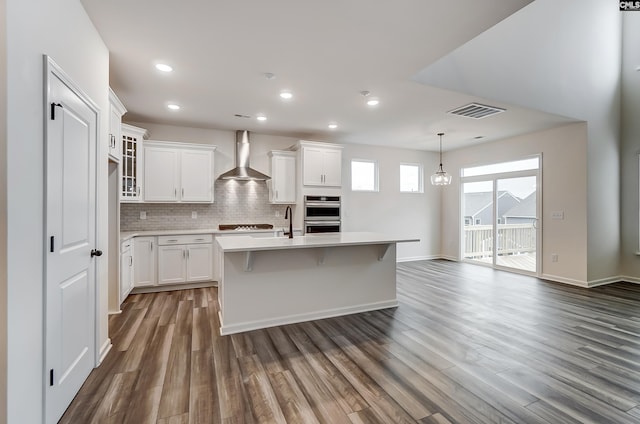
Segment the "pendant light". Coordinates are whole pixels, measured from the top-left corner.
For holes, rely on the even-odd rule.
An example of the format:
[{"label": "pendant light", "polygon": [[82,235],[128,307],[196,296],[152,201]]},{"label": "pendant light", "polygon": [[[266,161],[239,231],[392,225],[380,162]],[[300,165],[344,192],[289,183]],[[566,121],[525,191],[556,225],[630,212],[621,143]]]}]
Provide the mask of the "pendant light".
[{"label": "pendant light", "polygon": [[439,168],[431,177],[431,181],[432,185],[440,186],[443,185],[448,185],[451,183],[452,177],[443,170],[442,161],[442,137],[445,133],[438,133],[440,140],[440,150],[439,148],[440,160]]}]

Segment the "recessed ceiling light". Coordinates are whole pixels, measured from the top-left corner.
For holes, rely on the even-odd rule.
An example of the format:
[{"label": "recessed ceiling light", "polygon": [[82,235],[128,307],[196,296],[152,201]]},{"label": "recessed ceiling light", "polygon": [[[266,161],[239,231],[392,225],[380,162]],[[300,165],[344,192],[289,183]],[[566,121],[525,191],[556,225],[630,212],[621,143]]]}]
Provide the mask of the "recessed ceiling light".
[{"label": "recessed ceiling light", "polygon": [[163,72],[170,72],[174,69],[170,66],[165,64],[159,63],[155,65],[156,69],[157,69]]},{"label": "recessed ceiling light", "polygon": [[167,107],[172,110],[179,110],[180,108],[180,106],[176,104],[168,104]]},{"label": "recessed ceiling light", "polygon": [[291,99],[293,96],[291,92],[289,91],[281,91],[280,96],[283,99]]},{"label": "recessed ceiling light", "polygon": [[266,121],[267,119],[267,117],[263,115],[259,115],[255,118],[259,121]]},{"label": "recessed ceiling light", "polygon": [[377,106],[379,103],[379,99],[375,98],[371,98],[366,101],[368,102],[366,102],[368,106]]},{"label": "recessed ceiling light", "polygon": [[328,124],[328,128],[332,129],[336,129],[338,127],[337,123],[336,123],[333,122]]},{"label": "recessed ceiling light", "polygon": [[483,136],[475,136],[474,139],[479,140],[479,139],[483,139],[485,137]]}]

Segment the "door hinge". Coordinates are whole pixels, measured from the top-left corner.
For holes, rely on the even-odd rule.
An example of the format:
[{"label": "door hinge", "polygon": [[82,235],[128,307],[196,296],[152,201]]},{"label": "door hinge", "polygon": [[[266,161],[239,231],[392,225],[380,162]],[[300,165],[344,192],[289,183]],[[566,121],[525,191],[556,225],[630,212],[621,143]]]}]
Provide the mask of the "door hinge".
[{"label": "door hinge", "polygon": [[54,253],[54,236],[51,236],[50,239],[50,252]]},{"label": "door hinge", "polygon": [[54,384],[54,371],[52,368],[49,373],[50,386],[53,386]]},{"label": "door hinge", "polygon": [[51,120],[55,120],[55,108],[58,107],[62,107],[60,108],[64,107],[59,103],[52,102],[50,106],[51,110],[50,111],[50,116]]}]

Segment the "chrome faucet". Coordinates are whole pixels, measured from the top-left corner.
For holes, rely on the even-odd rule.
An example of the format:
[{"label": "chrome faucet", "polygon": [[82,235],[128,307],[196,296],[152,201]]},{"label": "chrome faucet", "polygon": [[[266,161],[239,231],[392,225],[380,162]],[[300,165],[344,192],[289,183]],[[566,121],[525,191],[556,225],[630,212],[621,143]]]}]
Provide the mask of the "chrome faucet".
[{"label": "chrome faucet", "polygon": [[285,212],[285,219],[289,219],[289,229],[288,238],[293,238],[292,219],[292,211],[291,206],[287,206]]}]

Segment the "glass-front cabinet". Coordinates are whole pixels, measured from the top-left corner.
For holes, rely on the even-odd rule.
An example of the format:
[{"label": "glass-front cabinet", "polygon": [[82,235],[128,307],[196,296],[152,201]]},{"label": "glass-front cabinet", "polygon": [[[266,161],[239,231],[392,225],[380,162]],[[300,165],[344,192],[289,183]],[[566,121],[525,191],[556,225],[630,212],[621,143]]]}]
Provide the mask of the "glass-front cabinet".
[{"label": "glass-front cabinet", "polygon": [[142,170],[143,156],[143,141],[147,133],[145,129],[136,127],[126,124],[122,124],[121,130],[122,142],[122,159],[121,164],[122,180],[121,193],[120,198],[121,202],[140,202],[143,198],[143,174]]}]

